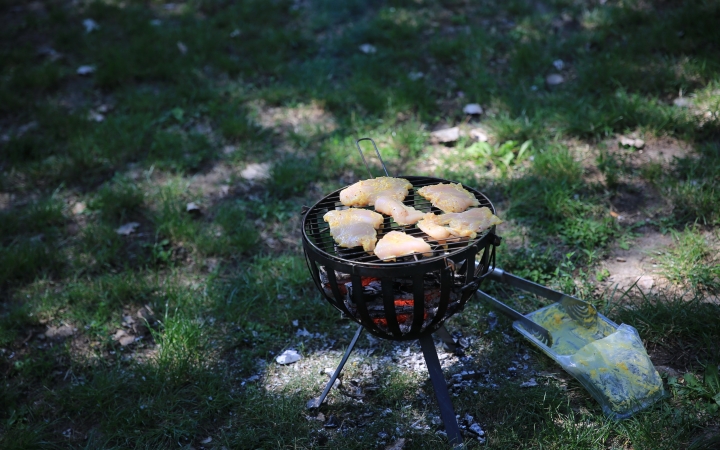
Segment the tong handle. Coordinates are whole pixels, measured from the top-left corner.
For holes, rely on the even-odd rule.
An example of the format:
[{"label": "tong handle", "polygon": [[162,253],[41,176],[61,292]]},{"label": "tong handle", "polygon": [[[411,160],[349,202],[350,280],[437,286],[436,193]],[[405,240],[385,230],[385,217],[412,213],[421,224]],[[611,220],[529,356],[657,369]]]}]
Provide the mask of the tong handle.
[{"label": "tong handle", "polygon": [[521,323],[524,327],[538,336],[543,343],[549,347],[551,346],[552,340],[550,333],[543,327],[534,322],[515,310],[491,296],[480,290],[475,291],[484,300],[490,303],[495,308],[507,316]]},{"label": "tong handle", "polygon": [[356,145],[367,170],[370,176],[370,178],[374,178],[369,166],[365,158],[362,150],[359,143],[366,140],[371,142],[373,144],[376,154],[379,159],[386,176],[390,176],[387,169],[385,164],[381,156],[378,148],[373,139],[367,137],[365,138],[361,138],[356,141]]}]

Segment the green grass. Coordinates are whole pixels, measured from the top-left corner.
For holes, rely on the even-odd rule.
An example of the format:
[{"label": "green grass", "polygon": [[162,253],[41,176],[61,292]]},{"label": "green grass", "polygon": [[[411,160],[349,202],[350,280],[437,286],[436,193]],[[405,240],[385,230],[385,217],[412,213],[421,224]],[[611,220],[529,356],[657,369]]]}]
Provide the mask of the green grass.
[{"label": "green grass", "polygon": [[[653,358],[677,372],[664,378],[670,397],[624,422],[608,421],[582,387],[514,333],[505,317],[493,331],[487,327],[488,309],[474,301],[447,326],[471,339],[467,361],[450,355],[446,376],[468,369],[483,372],[469,387],[453,389],[456,413],[475,417],[493,448],[619,449],[712,448],[718,444],[717,371],[720,330],[717,326],[720,114],[720,39],[718,2],[527,2],[374,0],[370,2],[201,0],[185,2],[26,2],[0,1],[0,316],[0,448],[383,448],[404,436],[407,448],[442,448],[433,390],[425,374],[400,366],[406,346],[362,339],[345,370],[341,390],[332,390],[322,415],[335,415],[343,426],[330,430],[303,406],[325,386],[324,368],[336,366],[355,329],[319,296],[310,278],[299,241],[300,212],[324,194],[367,176],[354,141],[367,135],[377,141],[390,174],[441,176],[477,187],[491,198],[505,221],[497,260],[504,269],[595,302],[611,319],[637,327]],[[631,250],[647,233],[670,233],[674,243],[649,255],[668,288],[650,292],[607,290],[605,265],[619,249]],[[523,312],[541,307],[541,300],[487,284],[486,288]],[[431,131],[459,125],[464,135],[450,146],[434,143]],[[301,351],[304,360],[288,368],[276,365],[273,358],[289,347]],[[646,141],[644,149],[617,148],[617,136],[634,133]],[[270,163],[269,178],[252,178],[243,170],[255,163]],[[485,113],[469,118],[461,110],[468,103],[481,103]],[[374,175],[382,173],[370,145],[364,147]],[[477,142],[468,136],[471,128],[482,128],[489,141]],[[362,404],[345,394],[357,386],[366,392]],[[529,365],[513,378],[507,374],[513,361]],[[82,20],[94,19],[101,27],[86,34]],[[565,82],[549,87],[546,76],[561,73]],[[80,65],[95,65],[92,75],[77,75]],[[139,226],[126,236],[118,228],[134,221]],[[136,339],[121,346],[118,329]],[[541,386],[519,388],[533,375]],[[72,330],[71,336],[52,338],[57,329]],[[361,52],[363,43],[375,46],[375,53]],[[469,448],[483,447],[468,437]]]}]

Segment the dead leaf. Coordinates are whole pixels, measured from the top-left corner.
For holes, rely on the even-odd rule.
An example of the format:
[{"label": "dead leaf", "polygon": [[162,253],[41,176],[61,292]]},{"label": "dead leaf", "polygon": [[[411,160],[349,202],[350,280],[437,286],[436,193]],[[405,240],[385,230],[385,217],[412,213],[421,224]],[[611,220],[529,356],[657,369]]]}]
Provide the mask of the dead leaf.
[{"label": "dead leaf", "polygon": [[177,43],[177,47],[178,49],[181,53],[183,55],[187,54],[188,50],[187,46],[183,43],[179,41]]},{"label": "dead leaf", "polygon": [[118,234],[127,236],[135,232],[136,230],[140,225],[139,223],[135,222],[130,222],[123,225],[116,229],[116,233]]},{"label": "dead leaf", "polygon": [[460,131],[458,127],[453,127],[435,131],[431,133],[431,137],[438,142],[443,143],[449,143],[454,142],[458,140],[460,136]]},{"label": "dead leaf", "polygon": [[96,69],[95,66],[89,65],[84,65],[77,68],[76,73],[79,75],[88,75],[94,73]]},{"label": "dead leaf", "polygon": [[483,111],[482,107],[478,104],[467,104],[463,109],[463,113],[470,115],[478,115],[483,113]]},{"label": "dead leaf", "polygon": [[470,137],[480,142],[487,142],[488,140],[488,135],[481,129],[478,128],[470,130]]},{"label": "dead leaf", "polygon": [[135,342],[135,337],[127,333],[123,330],[117,330],[113,337],[113,339],[117,341],[120,345],[124,347],[129,345]]}]

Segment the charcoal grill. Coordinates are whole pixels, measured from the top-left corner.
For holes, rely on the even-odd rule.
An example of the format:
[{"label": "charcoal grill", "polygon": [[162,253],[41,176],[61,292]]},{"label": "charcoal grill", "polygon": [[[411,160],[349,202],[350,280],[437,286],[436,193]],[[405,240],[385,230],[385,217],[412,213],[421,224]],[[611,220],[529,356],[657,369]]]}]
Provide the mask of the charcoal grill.
[{"label": "charcoal grill", "polygon": [[[387,217],[378,233],[378,240],[391,231],[401,231],[424,240],[431,246],[432,252],[429,256],[416,255],[400,258],[393,262],[383,261],[359,247],[348,249],[337,246],[330,234],[328,225],[322,218],[328,211],[347,208],[339,201],[340,189],[326,196],[304,212],[302,223],[302,241],[307,263],[314,282],[326,300],[346,316],[360,325],[340,364],[320,397],[310,400],[308,407],[317,407],[322,403],[348,358],[363,329],[380,338],[402,341],[418,339],[425,358],[450,442],[459,446],[462,440],[432,337],[434,331],[447,342],[449,335],[443,326],[444,321],[462,309],[494,265],[496,245],[500,243],[493,227],[472,238],[449,238],[441,245],[415,226],[400,226]],[[413,186],[403,203],[424,212],[443,213],[416,192],[419,187],[452,181],[432,177],[404,176]],[[489,199],[479,191],[463,185],[479,201],[479,207],[488,207],[494,214],[495,210]],[[375,144],[368,137],[355,142],[371,178],[373,177],[359,143],[364,140],[371,141],[385,173],[390,176]]]}]

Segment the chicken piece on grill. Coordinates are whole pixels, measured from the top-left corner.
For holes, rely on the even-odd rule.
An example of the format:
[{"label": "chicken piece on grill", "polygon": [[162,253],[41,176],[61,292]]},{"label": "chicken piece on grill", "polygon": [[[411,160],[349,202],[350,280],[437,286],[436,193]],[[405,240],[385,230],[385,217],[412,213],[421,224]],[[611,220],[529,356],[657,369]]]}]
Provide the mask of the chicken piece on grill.
[{"label": "chicken piece on grill", "polygon": [[450,183],[446,184],[442,184],[431,185],[420,188],[417,192],[423,197],[428,200],[436,207],[446,213],[457,213],[465,211],[470,207],[479,205],[478,201],[473,194],[463,188],[461,184]]},{"label": "chicken piece on grill", "polygon": [[400,200],[387,196],[380,196],[375,201],[375,210],[379,212],[393,217],[395,222],[400,225],[411,225],[416,223],[423,218],[424,212],[416,210],[415,208],[403,204]]},{"label": "chicken piece on grill", "polygon": [[441,245],[445,244],[445,240],[452,235],[446,227],[442,226],[438,219],[441,217],[432,213],[428,213],[423,216],[423,219],[417,222],[417,227],[434,239]]},{"label": "chicken piece on grill", "polygon": [[428,257],[432,255],[431,247],[422,239],[414,237],[398,231],[391,231],[378,241],[375,250],[375,255],[382,260],[394,260],[398,257],[406,256],[415,253],[420,253]]},{"label": "chicken piece on grill", "polygon": [[377,198],[382,196],[392,198],[399,201],[403,200],[412,186],[406,179],[389,177],[379,177],[371,179],[362,180],[342,190],[339,195],[341,203],[347,206],[355,206],[359,207],[368,206],[373,206]]},{"label": "chicken piece on grill", "polygon": [[384,219],[382,215],[365,209],[350,208],[345,210],[335,210],[327,212],[323,217],[324,221],[328,223],[330,227],[330,233],[338,245],[342,247],[350,248],[362,246],[364,250],[369,252],[374,250],[377,240],[377,229],[381,227]]},{"label": "chicken piece on grill", "polygon": [[461,213],[449,213],[438,216],[437,223],[441,225],[446,225],[447,230],[454,236],[467,237],[474,239],[477,233],[503,222],[486,207],[481,208],[474,208]]}]

